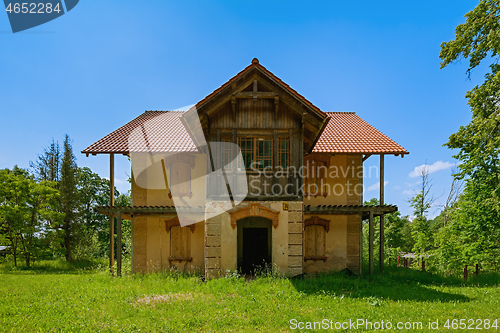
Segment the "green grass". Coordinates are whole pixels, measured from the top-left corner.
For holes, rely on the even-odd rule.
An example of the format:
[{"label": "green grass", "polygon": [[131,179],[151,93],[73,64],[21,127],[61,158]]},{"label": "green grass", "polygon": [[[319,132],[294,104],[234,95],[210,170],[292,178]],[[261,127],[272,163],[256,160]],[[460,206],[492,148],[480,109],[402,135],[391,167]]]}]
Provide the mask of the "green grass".
[{"label": "green grass", "polygon": [[205,282],[196,276],[168,273],[126,276],[121,278],[110,277],[105,269],[96,267],[96,263],[82,262],[70,265],[62,261],[39,263],[32,269],[14,268],[10,265],[0,265],[0,331],[12,332],[116,332],[181,332],[290,332],[290,320],[295,319],[300,322],[316,322],[326,319],[342,322],[359,319],[375,322],[383,320],[393,322],[422,321],[425,332],[429,321],[439,320],[440,332],[447,319],[500,319],[500,280],[498,274],[484,275],[477,282],[472,278],[466,283],[459,279],[442,277],[409,269],[390,267],[383,276],[365,277],[346,276],[341,273],[302,279],[289,279],[265,276],[248,281],[235,275]]}]

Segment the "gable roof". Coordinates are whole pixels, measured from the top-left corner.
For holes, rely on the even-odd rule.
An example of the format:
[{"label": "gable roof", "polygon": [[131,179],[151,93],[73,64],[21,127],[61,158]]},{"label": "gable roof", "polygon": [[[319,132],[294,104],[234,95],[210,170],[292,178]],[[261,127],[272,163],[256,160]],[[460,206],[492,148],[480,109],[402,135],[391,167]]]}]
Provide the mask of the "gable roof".
[{"label": "gable roof", "polygon": [[[147,111],[138,117],[86,148],[82,153],[87,154],[107,154],[111,153],[126,154],[133,152],[197,152],[197,149],[181,122],[180,118],[187,111]],[[316,143],[312,152],[322,153],[345,154],[409,154],[406,150],[402,147],[352,112],[324,112],[330,120]]]},{"label": "gable roof", "polygon": [[128,154],[132,152],[197,152],[197,149],[180,120],[180,116],[186,111],[146,111],[133,120],[99,140],[82,151],[85,154],[107,154],[111,153],[122,154]]},{"label": "gable roof", "polygon": [[[196,104],[195,106],[197,109],[202,107],[205,103],[214,97],[228,87],[234,82],[245,74],[251,70],[255,68],[259,70],[264,73],[283,87],[287,91],[301,101],[320,114],[324,116],[324,112],[317,107],[303,96],[262,65],[260,64],[258,59],[254,58],[250,64],[222,85]],[[193,107],[190,111],[190,112],[195,109]]]},{"label": "gable roof", "polygon": [[328,112],[327,115],[330,120],[313,148],[313,152],[338,153],[355,153],[378,154],[409,154],[404,148],[375,128],[353,112]]}]

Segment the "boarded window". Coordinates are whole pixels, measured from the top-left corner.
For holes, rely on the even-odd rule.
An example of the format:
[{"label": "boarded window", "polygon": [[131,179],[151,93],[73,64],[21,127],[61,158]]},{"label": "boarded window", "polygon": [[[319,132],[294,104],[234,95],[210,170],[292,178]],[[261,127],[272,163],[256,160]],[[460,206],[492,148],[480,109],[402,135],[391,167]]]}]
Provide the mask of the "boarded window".
[{"label": "boarded window", "polygon": [[305,247],[304,260],[326,260],[325,250],[326,228],[322,225],[309,225],[305,227]]},{"label": "boarded window", "polygon": [[180,162],[176,163],[172,163],[170,168],[171,176],[171,182],[172,184],[170,189],[173,196],[190,196],[191,192],[191,166],[187,163]]},{"label": "boarded window", "polygon": [[278,145],[277,143],[278,151],[278,167],[280,167],[284,169],[288,168],[289,164],[289,138],[278,138]]},{"label": "boarded window", "polygon": [[[162,162],[163,170],[166,184],[170,191],[169,196],[187,196],[191,198],[192,195],[191,190],[191,169],[193,169],[195,165],[195,156],[180,154],[175,154],[167,157]],[[170,179],[166,180],[167,169],[170,168]]]},{"label": "boarded window", "polygon": [[191,252],[190,254],[191,246],[191,229],[188,227],[172,226],[170,230],[170,260],[184,260],[191,261]]},{"label": "boarded window", "polygon": [[329,157],[320,155],[318,156],[314,156],[304,159],[304,164],[306,168],[305,185],[305,196],[315,196],[322,195],[326,197],[328,194],[328,190],[327,179],[329,163]]}]

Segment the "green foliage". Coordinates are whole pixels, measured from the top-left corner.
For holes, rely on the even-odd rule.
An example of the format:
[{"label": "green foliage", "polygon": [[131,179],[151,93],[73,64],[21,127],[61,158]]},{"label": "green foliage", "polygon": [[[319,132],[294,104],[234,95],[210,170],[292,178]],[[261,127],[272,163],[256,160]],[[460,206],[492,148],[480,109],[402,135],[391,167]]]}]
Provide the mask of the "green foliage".
[{"label": "green foliage", "polygon": [[[466,318],[497,319],[500,302],[499,275],[480,275],[479,281],[448,278],[403,268],[387,267],[384,276],[358,277],[335,273],[302,279],[292,279],[264,276],[249,280],[232,273],[227,277],[204,282],[197,276],[172,272],[130,275],[119,278],[110,277],[104,269],[91,270],[92,262],[61,262],[42,262],[29,269],[0,264],[0,319],[3,331],[26,332],[100,332],[279,332],[290,331],[290,320],[318,322],[325,318],[340,322],[359,319],[374,321],[391,321],[394,328],[397,322],[417,321],[423,323],[423,332],[428,331],[428,320],[439,320],[441,329],[447,319]],[[357,331],[369,331],[363,327]]]},{"label": "green foliage", "polygon": [[[409,232],[410,224],[407,218],[401,216],[401,212],[397,211],[386,215],[385,216],[384,250],[388,257],[396,258],[400,252],[409,252],[413,246],[413,240]],[[376,263],[379,257],[380,239],[380,217],[374,217],[374,260]],[[368,259],[369,233],[369,227],[368,222],[366,219],[363,223],[363,258],[366,262]],[[377,205],[380,203],[375,197],[370,200],[365,202],[364,205]]]},{"label": "green foliage", "polygon": [[[500,67],[498,63],[500,47],[500,7],[498,1],[482,0],[475,9],[466,15],[466,22],[457,27],[454,40],[441,44],[441,68],[460,59],[469,59],[468,74],[489,56],[493,58],[490,66],[491,72],[486,74],[484,83],[475,87],[465,95],[472,112],[472,119],[470,123],[460,127],[458,131],[450,136],[447,147],[460,150],[454,157],[461,161],[457,177],[466,179],[465,190],[457,209],[453,214],[451,223],[444,228],[439,236],[439,246],[443,248],[439,253],[443,262],[449,262],[451,266],[461,264],[482,262],[486,265],[498,268],[498,258],[500,254],[500,163],[499,159],[500,135],[500,114],[498,106],[500,99]],[[457,244],[447,244],[450,239],[456,240]]]},{"label": "green foliage", "polygon": [[0,212],[1,230],[4,235],[4,239],[8,240],[13,254],[14,264],[17,265],[17,256],[22,254],[25,258],[28,267],[35,259],[43,254],[44,245],[39,236],[43,231],[45,221],[50,220],[60,220],[62,216],[56,212],[57,201],[59,194],[55,187],[55,183],[46,181],[38,182],[25,171],[15,167],[13,171],[7,170],[0,170]]}]

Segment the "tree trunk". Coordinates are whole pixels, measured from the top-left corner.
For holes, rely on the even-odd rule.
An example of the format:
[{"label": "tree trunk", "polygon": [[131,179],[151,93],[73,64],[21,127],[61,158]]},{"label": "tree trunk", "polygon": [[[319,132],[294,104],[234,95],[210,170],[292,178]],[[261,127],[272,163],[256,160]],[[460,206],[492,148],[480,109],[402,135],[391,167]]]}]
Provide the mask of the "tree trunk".
[{"label": "tree trunk", "polygon": [[66,251],[65,257],[67,261],[73,261],[70,245],[70,238],[69,233],[67,230],[64,239],[64,244]]}]

